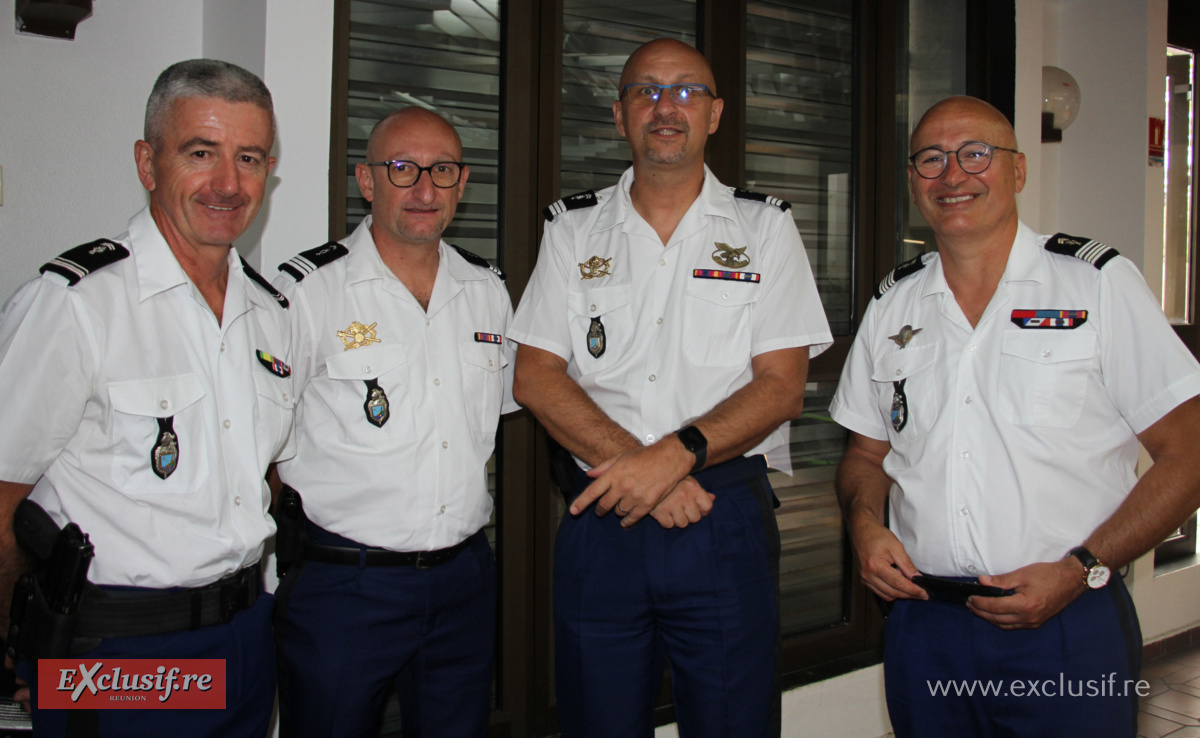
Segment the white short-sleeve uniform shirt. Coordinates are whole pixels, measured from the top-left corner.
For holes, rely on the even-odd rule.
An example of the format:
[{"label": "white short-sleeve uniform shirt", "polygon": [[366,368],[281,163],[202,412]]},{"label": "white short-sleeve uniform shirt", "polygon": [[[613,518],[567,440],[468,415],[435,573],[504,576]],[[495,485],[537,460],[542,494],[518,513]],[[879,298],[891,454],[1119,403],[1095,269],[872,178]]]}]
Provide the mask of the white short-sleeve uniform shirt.
[{"label": "white short-sleeve uniform shirt", "polygon": [[[568,361],[568,372],[612,420],[648,445],[708,411],[752,379],[751,358],[770,351],[808,346],[812,357],[831,345],[832,339],[801,239],[791,216],[776,200],[738,198],[706,169],[702,190],[665,247],[652,227],[634,210],[629,195],[634,170],[627,170],[616,185],[596,193],[594,206],[563,210],[547,223],[537,264],[517,312],[511,336],[517,341],[554,353]],[[786,452],[786,423],[748,453]],[[770,457],[776,466],[790,470],[785,453]],[[603,352],[596,344],[597,323],[603,330]]]},{"label": "white short-sleeve uniform shirt", "polygon": [[[937,254],[924,255],[923,267],[900,279],[869,306],[847,361],[830,411],[835,420],[856,433],[891,444],[883,468],[894,482],[890,496],[890,524],[918,568],[930,574],[968,576],[1005,573],[1030,563],[1061,559],[1116,510],[1134,484],[1139,434],[1185,400],[1200,393],[1200,366],[1177,338],[1139,272],[1130,261],[1093,242],[1081,252],[1092,261],[1043,249],[1048,239],[1021,224],[998,289],[975,328],[971,328],[948,287]],[[893,424],[892,411],[898,388],[906,397],[907,417],[900,430]],[[901,333],[908,325],[910,340],[901,348]]]},{"label": "white short-sleeve uniform shirt", "polygon": [[[282,481],[300,492],[308,519],[328,530],[366,545],[400,551],[438,550],[460,543],[487,524],[493,505],[487,486],[487,461],[493,450],[499,415],[518,409],[510,394],[515,346],[507,337],[513,307],[499,275],[487,266],[471,262],[446,242],[439,243],[439,267],[426,311],[381,259],[370,231],[369,215],[343,243],[349,254],[318,267],[302,255],[283,265],[304,276],[298,283],[291,273],[281,273],[274,283],[293,303],[298,402],[295,458],[278,465]],[[367,381],[374,380],[386,395],[390,416],[381,427],[367,421]],[[355,323],[369,328],[357,346],[343,338]]]},{"label": "white short-sleeve uniform shirt", "polygon": [[[146,208],[130,220],[128,233],[114,240],[131,255],[87,274],[72,286],[65,277],[49,271],[20,288],[5,306],[0,322],[0,401],[5,420],[0,431],[0,480],[36,484],[30,498],[44,507],[58,523],[76,522],[96,546],[88,579],[99,584],[161,587],[206,585],[260,559],[264,540],[274,533],[265,476],[269,462],[286,454],[294,407],[288,315],[266,284],[253,281],[233,248],[228,255],[229,275],[221,324],[178,263]],[[170,475],[162,479],[152,469],[152,453],[160,438],[160,420],[168,420],[177,438],[178,461]]]}]

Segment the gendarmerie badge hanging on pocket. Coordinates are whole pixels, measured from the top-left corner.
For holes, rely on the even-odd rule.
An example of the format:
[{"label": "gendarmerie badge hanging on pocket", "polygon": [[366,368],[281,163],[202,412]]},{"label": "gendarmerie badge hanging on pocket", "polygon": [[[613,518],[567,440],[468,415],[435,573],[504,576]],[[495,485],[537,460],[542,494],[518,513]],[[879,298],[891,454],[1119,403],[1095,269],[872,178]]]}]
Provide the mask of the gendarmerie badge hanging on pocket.
[{"label": "gendarmerie badge hanging on pocket", "polygon": [[379,385],[377,379],[364,380],[367,388],[366,399],[364,403],[364,409],[368,422],[378,427],[382,427],[390,417],[390,408],[388,399],[385,392]]},{"label": "gendarmerie badge hanging on pocket", "polygon": [[179,459],[178,437],[173,433],[173,416],[164,418],[158,418],[159,432],[157,442],[153,448],[151,454],[152,469],[157,476],[165,480],[176,470]]},{"label": "gendarmerie badge hanging on pocket", "polygon": [[605,329],[599,317],[593,317],[589,326],[586,338],[587,346],[589,352],[594,358],[598,358],[604,354],[606,349],[606,340]]},{"label": "gendarmerie badge hanging on pocket", "polygon": [[906,395],[904,391],[904,386],[907,379],[893,382],[894,392],[891,408],[891,421],[894,429],[897,433],[901,432],[907,423],[908,417],[908,407]]}]

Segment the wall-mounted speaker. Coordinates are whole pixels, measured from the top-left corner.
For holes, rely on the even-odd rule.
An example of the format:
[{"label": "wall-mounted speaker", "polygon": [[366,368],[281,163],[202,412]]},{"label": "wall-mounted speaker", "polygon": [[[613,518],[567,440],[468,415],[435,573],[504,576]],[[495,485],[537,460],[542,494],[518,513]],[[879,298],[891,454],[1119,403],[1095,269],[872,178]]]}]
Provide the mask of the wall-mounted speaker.
[{"label": "wall-mounted speaker", "polygon": [[74,39],[76,26],[92,14],[92,0],[16,0],[15,6],[16,28],[17,32],[69,39]]}]

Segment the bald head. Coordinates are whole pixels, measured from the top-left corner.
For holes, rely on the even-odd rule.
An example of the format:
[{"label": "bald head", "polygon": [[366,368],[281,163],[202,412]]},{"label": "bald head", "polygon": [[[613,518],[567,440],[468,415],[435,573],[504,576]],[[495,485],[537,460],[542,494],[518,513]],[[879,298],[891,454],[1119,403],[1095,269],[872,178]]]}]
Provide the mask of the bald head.
[{"label": "bald head", "polygon": [[922,143],[931,130],[943,126],[952,121],[969,121],[980,130],[980,136],[977,140],[996,146],[1014,149],[1018,148],[1014,129],[1011,123],[997,108],[978,98],[967,96],[953,96],[940,101],[929,108],[920,119],[910,138],[910,153],[914,153],[930,144]]},{"label": "bald head", "polygon": [[[619,84],[619,89],[632,82],[656,82],[661,84],[677,81],[687,81],[706,85],[716,97],[717,91],[713,74],[705,57],[693,47],[679,40],[668,38],[661,38],[645,43],[632,53],[623,68]],[[668,65],[689,76],[688,80],[673,80],[669,82],[645,78],[648,68]]]},{"label": "bald head", "polygon": [[389,156],[386,150],[393,146],[385,145],[385,141],[394,141],[396,137],[402,138],[409,134],[418,135],[426,135],[432,133],[449,136],[454,150],[454,160],[460,160],[462,156],[462,144],[458,132],[441,115],[420,107],[405,107],[389,113],[374,126],[368,139],[367,150],[367,160],[372,161],[379,161]]}]

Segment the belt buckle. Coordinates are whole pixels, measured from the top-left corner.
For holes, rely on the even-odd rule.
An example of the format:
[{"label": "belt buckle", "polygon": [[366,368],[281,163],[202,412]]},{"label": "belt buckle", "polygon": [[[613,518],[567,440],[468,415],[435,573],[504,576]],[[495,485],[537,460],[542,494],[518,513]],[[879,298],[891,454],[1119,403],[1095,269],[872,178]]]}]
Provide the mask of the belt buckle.
[{"label": "belt buckle", "polygon": [[416,553],[416,559],[414,563],[415,570],[427,570],[433,568],[437,565],[431,562],[427,562],[426,559],[429,552],[421,551]]}]

